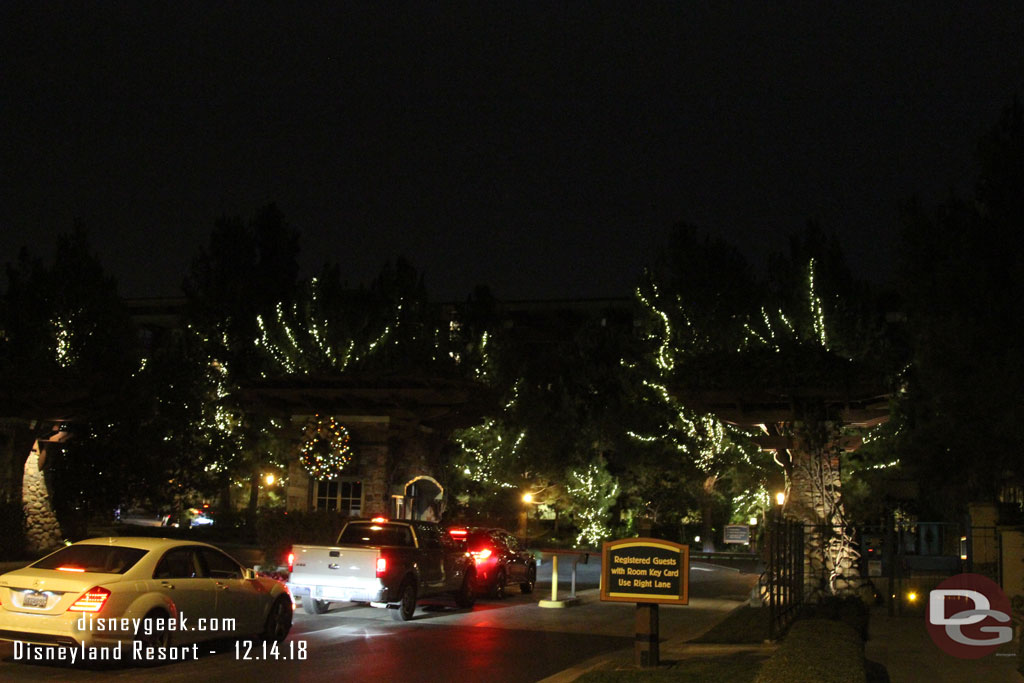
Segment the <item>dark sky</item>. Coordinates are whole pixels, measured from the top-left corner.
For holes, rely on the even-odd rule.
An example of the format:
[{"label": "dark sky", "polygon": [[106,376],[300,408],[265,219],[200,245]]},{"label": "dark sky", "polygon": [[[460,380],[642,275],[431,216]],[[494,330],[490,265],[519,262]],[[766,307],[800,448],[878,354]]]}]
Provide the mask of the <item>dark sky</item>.
[{"label": "dark sky", "polygon": [[1024,96],[1024,2],[739,2],[682,0],[668,3],[262,3],[54,2],[0,3],[0,261],[11,261],[22,244],[45,256],[77,217],[89,227],[98,253],[127,296],[176,295],[189,261],[221,214],[248,216],[272,200],[303,235],[303,264],[311,274],[326,259],[344,264],[352,284],[368,282],[385,261],[403,253],[423,272],[434,298],[464,298],[476,283],[488,283],[501,299],[626,296],[642,266],[655,256],[670,225],[683,219],[741,245],[755,261],[813,218],[840,235],[851,263],[864,277],[882,281],[890,275],[898,204],[914,194],[934,203],[952,189],[971,191],[976,141],[1017,93]]}]

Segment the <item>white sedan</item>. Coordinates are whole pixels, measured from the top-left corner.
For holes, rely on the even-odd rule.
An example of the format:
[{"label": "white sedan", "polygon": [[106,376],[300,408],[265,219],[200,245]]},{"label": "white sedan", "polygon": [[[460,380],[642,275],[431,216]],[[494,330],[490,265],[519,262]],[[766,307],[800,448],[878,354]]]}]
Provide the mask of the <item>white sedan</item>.
[{"label": "white sedan", "polygon": [[122,649],[144,659],[179,659],[188,648],[198,653],[195,644],[203,640],[254,638],[271,644],[283,641],[291,630],[293,611],[292,600],[284,584],[269,578],[261,578],[213,545],[152,537],[91,538],[62,548],[27,567],[0,575],[0,638],[21,647],[57,646],[92,651],[99,649],[113,650],[118,660]]}]

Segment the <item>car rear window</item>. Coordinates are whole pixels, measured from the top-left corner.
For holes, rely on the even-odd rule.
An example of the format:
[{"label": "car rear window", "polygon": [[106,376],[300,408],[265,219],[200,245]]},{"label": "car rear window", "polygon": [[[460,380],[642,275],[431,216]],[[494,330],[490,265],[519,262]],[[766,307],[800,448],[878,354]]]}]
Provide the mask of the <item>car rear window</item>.
[{"label": "car rear window", "polygon": [[415,546],[409,526],[404,525],[381,523],[363,523],[355,522],[347,525],[340,536],[337,543],[341,544],[375,546],[383,545],[394,546]]},{"label": "car rear window", "polygon": [[99,545],[73,545],[64,548],[34,563],[33,568],[70,571],[77,571],[116,574],[123,574],[138,562],[149,551],[136,548]]},{"label": "car rear window", "polygon": [[480,547],[487,547],[495,544],[495,541],[492,535],[489,531],[476,531],[469,534],[467,538],[467,544],[473,549]]}]

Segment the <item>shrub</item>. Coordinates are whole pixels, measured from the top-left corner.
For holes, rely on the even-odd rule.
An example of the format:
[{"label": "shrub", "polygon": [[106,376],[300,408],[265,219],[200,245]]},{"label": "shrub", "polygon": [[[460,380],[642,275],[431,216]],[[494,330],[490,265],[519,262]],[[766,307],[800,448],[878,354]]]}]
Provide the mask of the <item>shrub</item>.
[{"label": "shrub", "polygon": [[857,595],[849,595],[845,596],[830,596],[817,603],[804,605],[798,618],[823,619],[845,623],[856,631],[865,642],[868,638],[868,629],[870,614],[869,607]]},{"label": "shrub", "polygon": [[305,511],[268,510],[261,513],[257,519],[256,528],[257,543],[264,553],[266,565],[281,564],[289,548],[294,544],[332,545],[336,542],[338,534],[348,517],[337,512],[319,510]]},{"label": "shrub", "polygon": [[863,641],[855,629],[839,621],[812,618],[799,620],[794,623],[777,650],[764,664],[755,679],[756,683],[791,683],[795,681],[813,681],[817,683],[854,683],[867,681],[866,666],[863,651]]}]

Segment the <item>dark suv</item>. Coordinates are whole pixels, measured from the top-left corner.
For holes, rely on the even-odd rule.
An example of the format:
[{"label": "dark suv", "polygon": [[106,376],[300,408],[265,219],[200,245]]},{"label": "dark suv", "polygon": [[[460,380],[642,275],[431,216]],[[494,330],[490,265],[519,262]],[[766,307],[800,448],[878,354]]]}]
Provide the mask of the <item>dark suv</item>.
[{"label": "dark suv", "polygon": [[536,578],[536,561],[533,555],[522,546],[517,538],[509,532],[499,528],[463,527],[455,527],[448,529],[451,536],[458,541],[464,540],[468,552],[475,558],[476,568],[476,593],[500,599],[505,597],[507,586],[518,584],[522,594],[532,593]]}]

